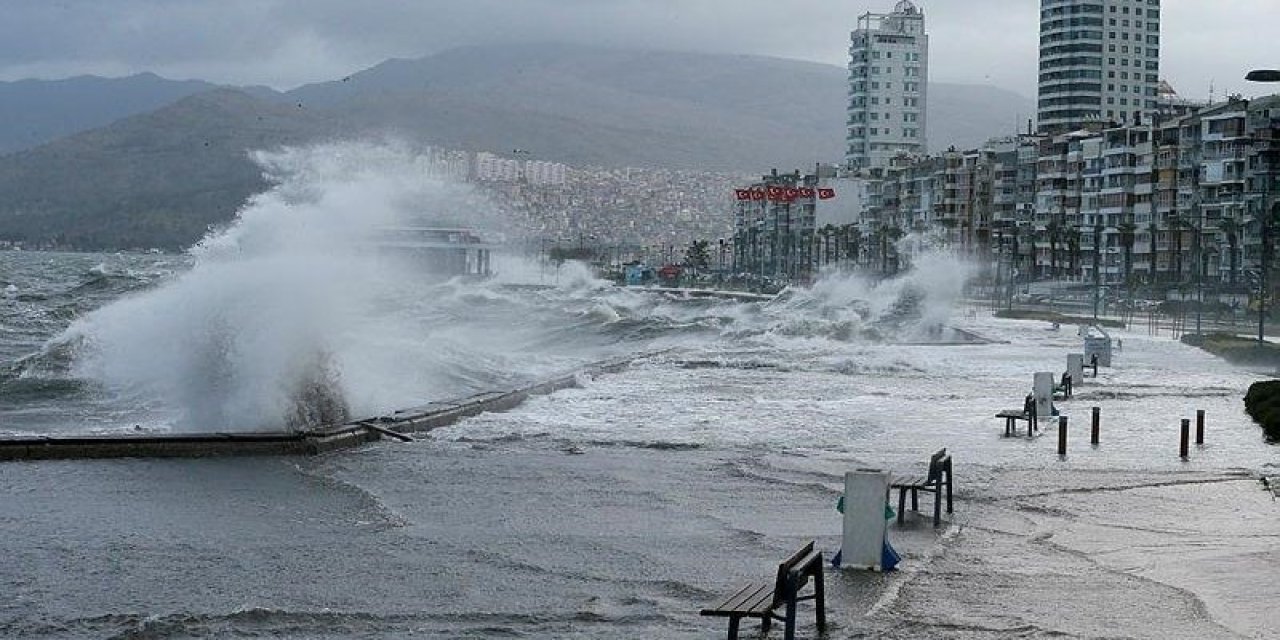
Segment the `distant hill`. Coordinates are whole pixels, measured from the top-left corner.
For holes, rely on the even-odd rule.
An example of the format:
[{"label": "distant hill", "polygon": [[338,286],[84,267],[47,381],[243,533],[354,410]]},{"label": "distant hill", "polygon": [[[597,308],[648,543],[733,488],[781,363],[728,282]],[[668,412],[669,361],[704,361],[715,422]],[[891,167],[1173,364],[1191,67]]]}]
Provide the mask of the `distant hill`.
[{"label": "distant hill", "polygon": [[[31,148],[62,137],[104,126],[124,117],[145,113],[173,103],[184,97],[216,89],[217,85],[197,80],[181,81],[169,80],[150,73],[144,73],[122,78],[106,78],[91,76],[81,76],[60,80],[24,80],[13,82],[0,82],[0,154]],[[246,90],[262,97],[270,94],[270,89],[258,87]]]},{"label": "distant hill", "polygon": [[[317,108],[333,109],[368,126],[382,126],[437,141],[440,145],[493,150],[521,148],[550,159],[579,164],[626,164],[756,172],[768,167],[798,167],[843,160],[847,93],[847,70],[838,66],[757,56],[600,49],[565,45],[463,47],[418,60],[391,60],[339,81],[308,85],[287,93],[290,98]],[[1032,100],[994,87],[931,83],[928,139],[934,149],[975,147],[991,137],[1016,132],[1033,112]]]},{"label": "distant hill", "polygon": [[184,248],[200,238],[210,225],[228,221],[247,196],[266,188],[260,170],[247,157],[248,150],[304,143],[327,135],[336,128],[325,116],[286,105],[269,102],[232,90],[218,90],[188,97],[152,113],[121,120],[106,127],[64,138],[38,148],[0,157],[0,238],[52,242],[84,249],[144,247]]},{"label": "distant hill", "polygon": [[[166,106],[0,158],[0,239],[52,241],[84,248],[189,245],[211,224],[226,221],[249,195],[263,188],[259,170],[248,161],[249,150],[327,138],[392,133],[410,141],[471,150],[529,150],[530,157],[578,165],[641,166],[755,173],[774,167],[785,170],[843,159],[846,86],[845,70],[836,66],[763,57],[601,49],[573,45],[466,47],[415,60],[391,60],[341,80],[305,86],[283,94],[261,89],[196,93]],[[936,149],[974,147],[992,136],[1012,133],[1032,111],[1031,100],[993,88],[933,83],[930,87],[929,143]],[[87,79],[72,79],[64,88],[68,100],[100,104],[102,113],[141,107],[145,98],[109,98],[122,84],[107,90]],[[200,83],[173,85],[152,75],[129,78],[150,101],[201,87]],[[0,140],[22,138],[6,121],[0,120]],[[68,121],[85,122],[83,110],[67,107]],[[30,101],[29,112],[51,108]]]}]

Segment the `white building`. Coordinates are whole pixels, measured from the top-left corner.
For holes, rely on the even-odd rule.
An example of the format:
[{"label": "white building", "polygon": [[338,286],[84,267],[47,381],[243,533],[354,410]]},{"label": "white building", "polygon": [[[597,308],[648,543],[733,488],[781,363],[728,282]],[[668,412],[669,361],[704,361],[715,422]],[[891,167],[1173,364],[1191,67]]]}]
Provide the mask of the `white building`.
[{"label": "white building", "polygon": [[923,12],[908,0],[900,0],[889,15],[868,13],[859,18],[858,27],[851,35],[846,164],[853,171],[887,166],[889,160],[900,154],[922,154],[926,152],[926,113],[928,70],[928,45]]},{"label": "white building", "polygon": [[1158,108],[1160,33],[1160,0],[1041,0],[1038,112],[1039,129],[1042,134],[1053,135],[1081,128],[1087,123],[1105,123],[1124,126],[1145,123]]}]

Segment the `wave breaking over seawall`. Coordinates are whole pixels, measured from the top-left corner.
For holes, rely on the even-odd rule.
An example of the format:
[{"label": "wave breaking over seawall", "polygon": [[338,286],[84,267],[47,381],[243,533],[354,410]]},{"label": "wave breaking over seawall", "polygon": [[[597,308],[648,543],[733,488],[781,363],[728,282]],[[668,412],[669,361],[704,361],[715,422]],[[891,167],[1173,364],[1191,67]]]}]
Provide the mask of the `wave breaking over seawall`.
[{"label": "wave breaking over seawall", "polygon": [[353,413],[373,413],[400,403],[419,402],[440,391],[439,379],[465,372],[479,354],[468,352],[466,336],[441,336],[430,325],[431,314],[413,313],[432,283],[429,275],[378,257],[371,249],[373,234],[380,229],[442,219],[468,209],[478,214],[483,205],[467,188],[426,177],[413,153],[399,146],[347,143],[254,154],[275,187],[248,200],[227,229],[212,232],[190,251],[193,268],[158,288],[123,298],[74,322],[56,342],[74,345],[73,375],[100,383],[112,392],[155,406],[155,423],[184,431],[244,431],[285,430],[344,421]]}]

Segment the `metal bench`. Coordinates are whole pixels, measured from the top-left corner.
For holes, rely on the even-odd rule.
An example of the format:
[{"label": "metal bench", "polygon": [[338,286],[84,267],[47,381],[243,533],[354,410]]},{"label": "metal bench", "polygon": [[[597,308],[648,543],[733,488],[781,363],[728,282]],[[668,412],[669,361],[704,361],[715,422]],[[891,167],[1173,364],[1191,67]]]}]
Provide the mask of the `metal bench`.
[{"label": "metal bench", "polygon": [[[767,633],[774,619],[785,622],[785,640],[795,640],[796,608],[798,601],[815,600],[818,632],[825,631],[825,612],[822,552],[814,550],[814,542],[811,541],[778,565],[775,582],[747,584],[718,604],[701,610],[701,616],[729,617],[728,640],[738,639],[739,625],[742,618],[759,618],[762,622],[762,631]],[[800,592],[813,578],[813,593],[801,596]],[[779,614],[773,611],[785,605],[785,613]]]},{"label": "metal bench", "polygon": [[938,451],[931,456],[927,474],[923,476],[909,476],[893,482],[890,486],[899,490],[898,519],[899,524],[904,522],[906,493],[910,490],[912,511],[918,512],[918,491],[933,492],[935,497],[933,525],[937,527],[941,521],[941,509],[942,493],[945,486],[947,513],[953,513],[952,502],[953,486],[951,458],[945,448]]}]

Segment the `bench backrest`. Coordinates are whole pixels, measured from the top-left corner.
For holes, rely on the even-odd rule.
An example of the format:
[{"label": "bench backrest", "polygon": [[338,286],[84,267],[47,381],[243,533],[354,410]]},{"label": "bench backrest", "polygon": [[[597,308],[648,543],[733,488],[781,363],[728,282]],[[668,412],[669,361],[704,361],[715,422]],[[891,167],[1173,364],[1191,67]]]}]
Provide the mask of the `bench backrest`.
[{"label": "bench backrest", "polygon": [[935,453],[931,456],[926,483],[942,482],[944,470],[949,476],[950,473],[951,459],[945,448]]},{"label": "bench backrest", "polygon": [[[786,601],[788,590],[788,586],[792,572],[796,569],[803,569],[814,554],[814,542],[812,540],[781,563],[780,562],[777,573],[774,592],[773,607]],[[801,573],[801,579],[793,588],[797,591],[806,584],[809,572]]]}]

